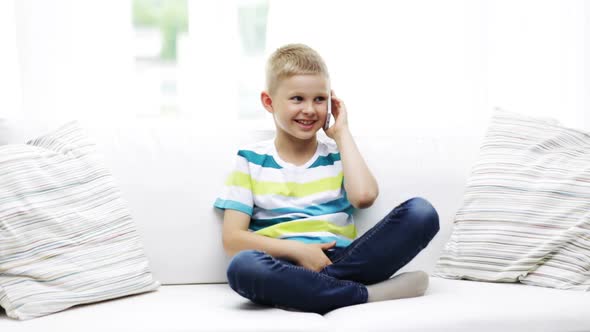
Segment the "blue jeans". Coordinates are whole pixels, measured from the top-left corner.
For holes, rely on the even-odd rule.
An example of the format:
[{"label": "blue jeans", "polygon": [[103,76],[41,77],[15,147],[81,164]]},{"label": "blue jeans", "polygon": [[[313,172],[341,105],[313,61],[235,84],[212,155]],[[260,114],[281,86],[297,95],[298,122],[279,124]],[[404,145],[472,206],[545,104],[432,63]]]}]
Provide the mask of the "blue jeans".
[{"label": "blue jeans", "polygon": [[322,314],[337,308],[367,302],[368,294],[365,286],[386,280],[414,258],[431,240],[439,230],[438,214],[429,202],[422,198],[412,198],[394,209],[378,223],[359,238],[353,241],[348,247],[325,251],[332,263],[319,272],[306,269],[287,260],[273,257],[264,252],[255,250],[244,250],[235,255],[228,266],[227,275],[230,287],[242,296],[256,303],[313,312]]}]

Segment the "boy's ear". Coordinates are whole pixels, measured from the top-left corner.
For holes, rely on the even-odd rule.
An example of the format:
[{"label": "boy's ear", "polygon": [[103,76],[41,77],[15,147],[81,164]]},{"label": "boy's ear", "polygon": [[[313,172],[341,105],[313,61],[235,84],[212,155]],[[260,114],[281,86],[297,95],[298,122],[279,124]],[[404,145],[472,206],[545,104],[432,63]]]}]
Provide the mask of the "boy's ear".
[{"label": "boy's ear", "polygon": [[264,108],[270,113],[274,113],[274,110],[272,106],[272,99],[268,92],[266,91],[262,91],[261,94],[261,101]]}]

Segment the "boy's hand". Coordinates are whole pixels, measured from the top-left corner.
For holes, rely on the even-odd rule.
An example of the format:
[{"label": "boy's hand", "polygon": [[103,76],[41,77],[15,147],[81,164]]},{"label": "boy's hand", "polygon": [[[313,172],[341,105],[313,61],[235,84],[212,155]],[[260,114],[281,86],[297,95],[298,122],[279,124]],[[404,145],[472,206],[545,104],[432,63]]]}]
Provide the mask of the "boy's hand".
[{"label": "boy's hand", "polygon": [[375,178],[368,167],[356,144],[348,126],[347,111],[342,100],[336,97],[334,91],[332,91],[332,112],[335,119],[334,125],[325,130],[326,135],[334,140],[338,147],[340,154],[342,167],[344,178],[344,187],[346,191],[348,201],[356,208],[366,208],[372,205],[378,195],[378,185]]},{"label": "boy's hand", "polygon": [[348,124],[347,111],[343,101],[336,96],[334,90],[331,91],[332,101],[332,115],[334,120],[334,124],[329,127],[325,132],[328,137],[335,139],[339,136],[342,131],[348,130]]},{"label": "boy's hand", "polygon": [[328,265],[333,264],[323,251],[331,248],[335,246],[336,242],[337,241],[333,241],[329,243],[315,244],[307,244],[299,242],[298,243],[293,253],[293,260],[299,265],[310,270],[318,272]]}]

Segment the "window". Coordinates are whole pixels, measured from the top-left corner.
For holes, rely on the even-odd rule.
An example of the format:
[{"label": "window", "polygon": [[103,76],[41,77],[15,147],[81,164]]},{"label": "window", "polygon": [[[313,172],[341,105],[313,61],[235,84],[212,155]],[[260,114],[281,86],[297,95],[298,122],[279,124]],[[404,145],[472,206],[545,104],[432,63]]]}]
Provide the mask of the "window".
[{"label": "window", "polygon": [[256,119],[265,114],[260,110],[259,92],[263,89],[265,76],[264,73],[266,42],[266,31],[269,5],[267,0],[261,1],[251,1],[238,3],[238,22],[240,42],[240,57],[238,91],[239,95],[238,116],[239,119]]},{"label": "window", "polygon": [[268,0],[206,1],[168,0],[133,0],[133,23],[135,35],[135,70],[138,95],[136,99],[138,116],[199,116],[204,108],[219,113],[224,112],[223,116],[238,119],[255,119],[263,116],[258,96],[264,84],[264,68],[266,40],[266,27],[269,5]]},{"label": "window", "polygon": [[135,66],[136,82],[140,95],[138,99],[140,103],[138,109],[139,115],[177,114],[179,111],[177,86],[179,83],[177,77],[178,67],[177,63],[178,41],[188,33],[188,19],[187,0],[133,0],[132,7],[133,22],[135,37]]}]

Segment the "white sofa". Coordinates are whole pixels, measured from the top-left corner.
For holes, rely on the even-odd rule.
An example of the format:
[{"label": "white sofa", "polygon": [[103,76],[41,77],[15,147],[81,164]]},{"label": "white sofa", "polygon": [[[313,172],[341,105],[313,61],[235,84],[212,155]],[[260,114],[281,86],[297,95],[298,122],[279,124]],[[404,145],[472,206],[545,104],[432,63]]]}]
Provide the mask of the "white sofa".
[{"label": "white sofa", "polygon": [[[514,284],[488,283],[431,278],[430,287],[423,297],[345,307],[322,315],[277,309],[255,305],[232,291],[226,283],[225,269],[229,260],[223,252],[220,235],[222,215],[212,205],[233,162],[237,147],[242,143],[272,137],[269,131],[221,133],[198,131],[191,121],[145,121],[109,126],[92,123],[84,124],[90,136],[97,144],[128,202],[143,241],[154,275],[164,285],[154,292],[76,307],[51,315],[27,321],[11,320],[0,309],[0,332],[47,331],[393,331],[590,331],[590,294]],[[388,211],[406,199],[415,196],[425,197],[438,209],[442,229],[427,248],[401,271],[421,269],[431,273],[453,226],[453,215],[461,204],[464,186],[484,133],[482,129],[473,134],[418,132],[407,130],[393,134],[357,136],[357,142],[380,184],[380,195],[374,207],[357,212],[356,221],[360,233],[372,226]],[[10,143],[23,139],[25,132],[4,127],[0,139]]]}]

